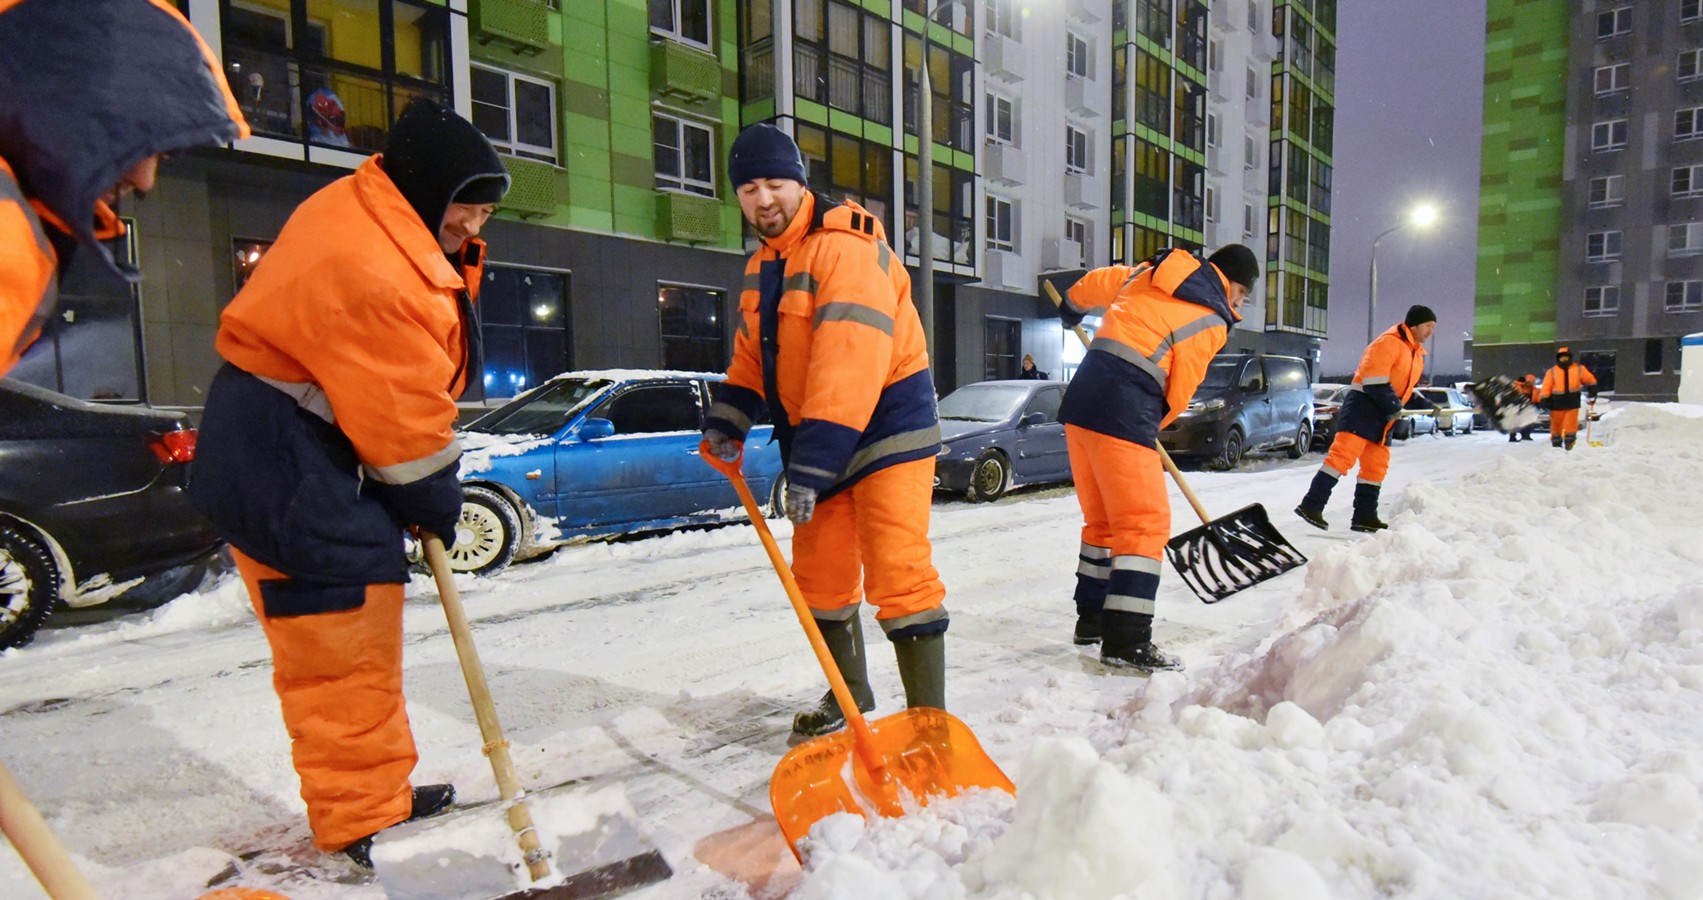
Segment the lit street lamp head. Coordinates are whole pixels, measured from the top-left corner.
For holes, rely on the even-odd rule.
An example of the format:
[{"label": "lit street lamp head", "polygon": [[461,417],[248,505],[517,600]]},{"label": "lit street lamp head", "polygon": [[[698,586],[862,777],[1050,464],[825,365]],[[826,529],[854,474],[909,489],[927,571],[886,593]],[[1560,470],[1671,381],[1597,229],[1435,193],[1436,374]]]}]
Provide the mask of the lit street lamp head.
[{"label": "lit street lamp head", "polygon": [[1439,211],[1435,205],[1428,203],[1423,203],[1414,207],[1410,213],[1410,223],[1419,228],[1428,228],[1439,220]]}]

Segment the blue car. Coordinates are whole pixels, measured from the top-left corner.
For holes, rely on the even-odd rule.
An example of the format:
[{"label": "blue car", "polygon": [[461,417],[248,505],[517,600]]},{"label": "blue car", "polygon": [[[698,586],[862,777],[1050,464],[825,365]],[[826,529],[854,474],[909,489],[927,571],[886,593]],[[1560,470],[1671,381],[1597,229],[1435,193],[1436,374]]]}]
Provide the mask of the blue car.
[{"label": "blue car", "polygon": [[[722,380],[721,374],[614,370],[563,373],[462,428],[464,509],[454,544],[447,552],[456,571],[483,575],[498,572],[510,563],[574,540],[745,518],[732,484],[701,458],[698,447],[712,382]],[[755,497],[767,502],[769,515],[779,515],[784,494],[779,445],[770,440],[772,427],[765,423],[751,428],[742,469]]]},{"label": "blue car", "polygon": [[1011,380],[974,383],[952,392],[938,403],[943,444],[937,457],[934,485],[937,490],[966,494],[971,501],[992,501],[1014,486],[1072,480],[1064,429],[1057,416],[1067,383],[1059,381]]}]

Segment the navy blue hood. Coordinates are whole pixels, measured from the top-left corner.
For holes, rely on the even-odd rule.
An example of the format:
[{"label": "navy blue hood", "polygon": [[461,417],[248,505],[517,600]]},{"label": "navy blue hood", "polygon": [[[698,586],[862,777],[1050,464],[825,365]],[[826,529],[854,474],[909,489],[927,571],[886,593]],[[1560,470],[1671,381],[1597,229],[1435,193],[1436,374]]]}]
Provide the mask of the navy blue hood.
[{"label": "navy blue hood", "polygon": [[136,273],[118,265],[94,237],[95,202],[131,167],[151,155],[228,143],[248,133],[218,68],[195,33],[173,8],[145,0],[23,0],[0,15],[0,119],[0,155],[13,169],[24,192],[68,225],[77,241],[96,250],[110,268],[134,280]]}]

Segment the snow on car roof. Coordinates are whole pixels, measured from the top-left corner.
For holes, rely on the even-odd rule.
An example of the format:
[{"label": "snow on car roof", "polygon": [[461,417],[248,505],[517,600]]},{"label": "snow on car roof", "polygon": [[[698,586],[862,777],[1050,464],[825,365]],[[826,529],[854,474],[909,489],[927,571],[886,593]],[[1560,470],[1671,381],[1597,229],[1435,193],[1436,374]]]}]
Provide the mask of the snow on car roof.
[{"label": "snow on car roof", "polygon": [[596,370],[577,370],[561,373],[548,380],[553,381],[574,378],[584,379],[639,380],[677,378],[694,378],[721,379],[726,376],[722,372],[702,372],[679,370],[649,369],[598,369]]}]

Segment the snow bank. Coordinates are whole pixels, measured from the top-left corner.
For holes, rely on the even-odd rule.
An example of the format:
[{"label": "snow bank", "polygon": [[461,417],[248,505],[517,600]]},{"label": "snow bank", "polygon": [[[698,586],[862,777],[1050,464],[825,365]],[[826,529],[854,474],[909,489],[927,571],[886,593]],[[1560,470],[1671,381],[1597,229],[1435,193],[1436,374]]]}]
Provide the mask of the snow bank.
[{"label": "snow bank", "polygon": [[1703,419],[1632,404],[1600,423],[1606,448],[1515,456],[1446,488],[1419,483],[1393,500],[1392,530],[1318,553],[1274,634],[1202,671],[1137,681],[1109,718],[1074,737],[1036,740],[1018,774],[1019,800],[1004,807],[979,798],[945,801],[901,821],[823,820],[812,834],[802,897],[1245,897],[1508,896],[1697,898],[1703,895],[1703,494]]}]

